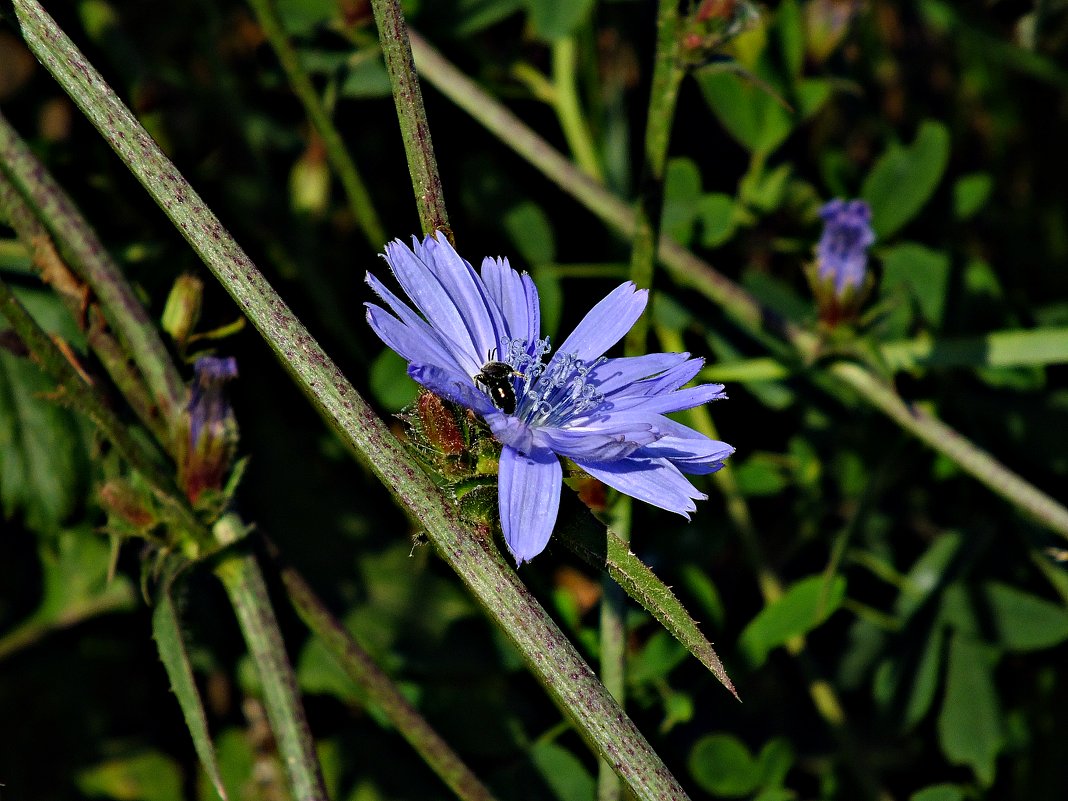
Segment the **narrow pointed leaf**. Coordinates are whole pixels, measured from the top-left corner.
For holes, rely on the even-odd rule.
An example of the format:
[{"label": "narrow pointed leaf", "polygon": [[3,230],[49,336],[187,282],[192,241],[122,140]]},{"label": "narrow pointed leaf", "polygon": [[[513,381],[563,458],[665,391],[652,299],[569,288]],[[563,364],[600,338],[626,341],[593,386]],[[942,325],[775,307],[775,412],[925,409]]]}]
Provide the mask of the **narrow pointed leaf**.
[{"label": "narrow pointed leaf", "polygon": [[629,596],[651,614],[738,699],[738,694],[712,644],[702,633],[697,623],[670,589],[639,559],[631,552],[627,543],[609,530],[599,526],[591,516],[580,512],[567,517],[580,522],[566,526],[559,526],[556,535],[568,548],[593,567],[607,572]]},{"label": "narrow pointed leaf", "polygon": [[170,590],[169,582],[161,586],[152,618],[153,636],[173,690],[179,702],[197,754],[204,769],[220,798],[226,801],[227,797],[207,724],[206,717],[183,640],[177,611]]}]

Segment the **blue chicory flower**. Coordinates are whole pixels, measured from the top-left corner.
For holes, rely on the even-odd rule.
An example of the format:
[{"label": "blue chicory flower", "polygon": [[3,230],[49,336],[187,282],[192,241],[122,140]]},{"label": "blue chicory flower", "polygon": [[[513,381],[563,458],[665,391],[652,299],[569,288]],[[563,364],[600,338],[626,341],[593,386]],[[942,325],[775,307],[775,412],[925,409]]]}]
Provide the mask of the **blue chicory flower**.
[{"label": "blue chicory flower", "polygon": [[863,286],[866,274],[867,258],[867,249],[876,240],[871,224],[871,209],[865,201],[833,199],[820,209],[820,216],[824,221],[824,229],[817,248],[818,279],[823,280],[833,278],[836,296],[842,297],[849,289],[856,291]]},{"label": "blue chicory flower", "polygon": [[627,281],[598,303],[550,357],[549,339],[541,337],[538,293],[530,276],[511,269],[506,259],[484,259],[480,274],[441,236],[428,236],[410,249],[397,239],[386,246],[385,258],[416,312],[369,273],[366,280],[393,313],[368,302],[367,321],[385,343],[409,362],[408,374],[427,389],[480,415],[503,447],[499,464],[498,499],[504,541],[519,565],[545,549],[557,516],[562,482],[560,455],[571,459],[585,471],[620,492],[689,518],[697,499],[707,498],[682,475],[715,473],[734,449],[664,416],[725,397],[722,385],[709,384],[683,389],[704,364],[685,353],[656,353],[635,357],[607,358],[602,355],[622,338],[644,310],[649,294]]}]

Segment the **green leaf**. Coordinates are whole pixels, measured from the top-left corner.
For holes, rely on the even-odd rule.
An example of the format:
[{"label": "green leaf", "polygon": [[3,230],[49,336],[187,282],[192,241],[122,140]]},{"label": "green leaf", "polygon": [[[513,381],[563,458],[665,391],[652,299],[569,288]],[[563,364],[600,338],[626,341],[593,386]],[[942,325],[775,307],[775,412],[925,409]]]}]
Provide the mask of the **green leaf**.
[{"label": "green leaf", "polygon": [[537,36],[546,41],[552,41],[563,38],[571,34],[587,19],[594,4],[594,0],[570,0],[564,3],[557,0],[525,0],[532,26]]},{"label": "green leaf", "polygon": [[884,267],[881,292],[885,296],[897,286],[904,286],[917,303],[926,320],[935,326],[940,326],[943,315],[950,271],[950,259],[946,252],[934,251],[918,244],[906,242],[880,251]]},{"label": "green leaf", "polygon": [[307,35],[313,32],[316,28],[329,22],[339,13],[336,0],[276,0],[277,10],[286,31],[293,35]]},{"label": "green leaf", "polygon": [[578,513],[570,519],[580,521],[559,528],[558,535],[568,548],[593,567],[608,572],[629,596],[649,612],[736,697],[735,689],[712,645],[701,632],[697,624],[669,588],[643,563],[630,550],[626,543],[609,530],[597,527],[591,515]]},{"label": "green leaf", "polygon": [[[227,790],[228,797],[236,799],[248,799],[257,797],[259,790],[255,783],[255,769],[257,757],[246,731],[241,729],[229,728],[220,733],[216,739],[216,753],[223,783]],[[202,770],[198,775],[198,800],[203,801],[214,798],[215,789],[211,781]]]},{"label": "green leaf", "polygon": [[805,49],[803,23],[799,6],[795,0],[783,0],[776,13],[775,22],[775,31],[778,35],[784,62],[790,76],[795,77],[800,76],[803,66]]},{"label": "green leaf", "polygon": [[739,491],[747,497],[763,497],[777,495],[791,485],[791,477],[782,458],[772,454],[755,453],[749,459],[732,466]]},{"label": "green leaf", "polygon": [[664,197],[661,226],[663,231],[680,244],[689,245],[693,235],[694,225],[702,192],[702,181],[700,173],[696,165],[692,160],[684,158],[675,158],[668,162],[665,175]]},{"label": "green leaf", "polygon": [[407,374],[407,361],[389,348],[384,348],[372,362],[369,378],[370,388],[376,400],[383,408],[395,412],[399,411],[416,399],[419,387]]},{"label": "green leaf", "polygon": [[152,617],[152,628],[158,651],[171,683],[171,687],[179,703],[201,764],[219,797],[226,801],[227,795],[221,776],[202,703],[182,636],[179,616],[171,595],[172,583],[168,580],[161,584]]},{"label": "green leaf", "polygon": [[502,20],[516,12],[524,6],[524,0],[451,0],[447,3],[429,3],[426,10],[433,10],[436,15],[442,15],[447,19],[449,27],[454,35],[461,38],[470,36]]},{"label": "green leaf", "polygon": [[[1011,367],[1068,363],[1068,328],[1040,328],[1042,329],[996,331],[979,337],[935,339],[928,337],[886,343],[882,348],[883,357],[888,367],[894,370],[909,370],[918,366],[939,368],[950,367]],[[716,365],[715,369],[730,369],[732,365]]]},{"label": "green leaf", "polygon": [[706,102],[730,135],[751,152],[766,155],[774,151],[790,134],[793,124],[790,112],[783,106],[781,100],[770,94],[768,87],[721,68],[705,68],[695,73]]},{"label": "green leaf", "polygon": [[74,414],[51,399],[55,390],[55,384],[32,362],[0,348],[0,501],[3,517],[10,518],[21,512],[29,528],[42,531],[54,530],[72,513],[84,495],[87,476],[87,458],[78,421]]},{"label": "green leaf", "polygon": [[748,624],[739,637],[739,648],[753,666],[758,667],[762,665],[771,651],[793,637],[805,634],[823,623],[838,609],[845,597],[846,582],[843,576],[832,576],[829,581],[824,575],[812,575],[793,584],[782,597],[767,606]]},{"label": "green leaf", "polygon": [[758,759],[761,777],[761,784],[767,788],[780,787],[785,781],[787,775],[795,760],[794,750],[788,739],[777,737],[767,742],[760,752]]},{"label": "green leaf", "polygon": [[391,86],[386,68],[382,59],[377,56],[373,58],[366,58],[350,66],[340,87],[340,94],[346,97],[361,98],[388,97],[391,93]]},{"label": "green leaf", "polygon": [[988,615],[998,638],[998,644],[1011,651],[1029,651],[1053,647],[1068,639],[1068,611],[1062,606],[1011,586],[997,582],[987,582],[983,588],[982,598],[985,608],[978,611],[982,618]]},{"label": "green leaf", "polygon": [[976,214],[986,203],[993,187],[993,180],[989,173],[972,173],[958,179],[953,186],[954,214],[958,220],[964,220]]},{"label": "green leaf", "polygon": [[993,674],[993,666],[997,651],[964,635],[957,634],[952,638],[950,647],[945,696],[938,722],[938,732],[942,751],[951,763],[970,766],[981,784],[988,787],[995,778],[995,760],[1003,741],[1003,726]]},{"label": "green leaf", "polygon": [[914,793],[909,797],[909,801],[964,801],[966,796],[962,788],[956,785],[948,784],[941,784],[937,785],[932,785]]},{"label": "green leaf", "polygon": [[525,201],[512,206],[503,214],[502,223],[518,253],[529,266],[535,266],[549,264],[555,260],[555,238],[552,224],[545,212],[533,201]]},{"label": "green leaf", "polygon": [[903,726],[909,730],[925,717],[933,702],[939,685],[945,637],[945,629],[940,626],[934,626],[929,631],[913,675],[910,678],[910,688],[903,714]]},{"label": "green leaf", "polygon": [[182,790],[182,776],[176,761],[156,751],[145,751],[131,756],[108,760],[80,773],[76,780],[79,789],[90,797],[113,799],[117,801],[184,801]]},{"label": "green leaf", "polygon": [[587,801],[595,796],[595,782],[581,761],[571,752],[552,741],[539,741],[530,751],[530,758],[539,772],[543,780],[553,792],[553,796],[560,801]]},{"label": "green leaf", "polygon": [[798,115],[801,120],[807,120],[816,114],[830,98],[834,87],[833,83],[828,80],[811,78],[802,80],[797,86],[795,101],[798,106]]},{"label": "green leaf", "polygon": [[641,649],[631,655],[628,661],[626,674],[627,680],[639,684],[654,682],[665,679],[675,667],[685,660],[687,652],[678,641],[665,631],[659,629],[644,645]]},{"label": "green leaf", "polygon": [[927,549],[913,564],[907,575],[900,594],[895,604],[895,613],[902,624],[908,621],[916,611],[922,607],[942,584],[946,577],[952,563],[958,558],[963,543],[961,535],[953,531],[936,538]]},{"label": "green leaf", "polygon": [[876,163],[864,183],[861,192],[861,197],[868,202],[872,210],[874,228],[880,239],[886,239],[915,217],[929,199],[940,182],[948,162],[950,141],[948,131],[942,123],[928,120],[922,124],[914,142],[908,147],[893,143]]},{"label": "green leaf", "polygon": [[68,625],[102,611],[131,609],[135,603],[132,585],[126,577],[117,576],[109,582],[108,573],[111,562],[111,549],[108,542],[87,527],[63,531],[51,544],[42,545],[40,553],[43,570],[43,596],[41,604],[31,619],[37,625]]},{"label": "green leaf", "polygon": [[700,227],[701,244],[706,248],[715,248],[730,240],[736,230],[735,207],[734,198],[726,194],[713,192],[704,194],[700,199],[698,205],[698,220]]},{"label": "green leaf", "polygon": [[691,751],[688,761],[690,771],[696,782],[705,790],[713,795],[731,798],[744,797],[754,792],[761,784],[761,766],[753,757],[746,745],[734,735],[722,733],[707,735],[698,740]]}]

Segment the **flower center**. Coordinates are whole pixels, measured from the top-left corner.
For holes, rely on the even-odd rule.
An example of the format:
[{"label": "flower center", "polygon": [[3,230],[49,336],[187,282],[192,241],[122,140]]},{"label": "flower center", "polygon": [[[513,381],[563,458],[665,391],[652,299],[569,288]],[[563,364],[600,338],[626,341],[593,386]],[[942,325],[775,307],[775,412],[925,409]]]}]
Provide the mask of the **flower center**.
[{"label": "flower center", "polygon": [[505,342],[506,362],[520,375],[515,416],[532,426],[560,426],[603,402],[604,397],[588,379],[590,371],[605,360],[602,356],[588,364],[571,353],[558,353],[546,363],[545,359],[551,350],[548,337],[535,341],[532,355],[525,340],[513,339]]}]

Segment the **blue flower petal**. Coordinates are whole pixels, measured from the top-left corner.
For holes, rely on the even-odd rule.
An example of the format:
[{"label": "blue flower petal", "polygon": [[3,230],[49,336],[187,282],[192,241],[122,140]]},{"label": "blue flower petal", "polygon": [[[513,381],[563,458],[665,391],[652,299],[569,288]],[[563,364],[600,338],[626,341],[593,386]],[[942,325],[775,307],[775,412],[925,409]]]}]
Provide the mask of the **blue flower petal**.
[{"label": "blue flower petal", "polygon": [[704,500],[708,496],[696,490],[679,470],[666,459],[650,459],[628,458],[617,461],[595,463],[575,460],[584,470],[607,485],[625,494],[663,509],[677,513],[689,518],[689,514],[697,509],[693,500]]},{"label": "blue flower petal", "polygon": [[639,455],[666,458],[683,473],[702,475],[712,473],[723,467],[723,461],[734,453],[735,449],[726,443],[710,439],[699,434],[694,438],[683,438],[672,436],[666,436],[641,449]]},{"label": "blue flower petal", "polygon": [[[408,296],[434,329],[440,332],[446,340],[455,344],[455,356],[466,373],[471,376],[477,373],[486,360],[480,339],[472,339],[470,324],[465,321],[450,293],[425,262],[398,240],[386,245],[386,258],[395,276]],[[482,320],[487,320],[489,316],[483,313]],[[472,322],[472,327],[479,329],[477,323]]]},{"label": "blue flower petal", "polygon": [[497,259],[485,258],[481,267],[481,275],[490,298],[500,307],[511,336],[525,341],[528,346],[528,353],[532,353],[535,344],[540,335],[540,308],[537,290],[529,275],[525,273],[521,275],[509,267],[507,259]]},{"label": "blue flower petal", "polygon": [[466,323],[470,338],[480,359],[479,366],[490,360],[510,337],[505,321],[498,304],[490,299],[486,286],[470,264],[458,255],[442,233],[426,236],[421,245],[416,243],[417,250],[426,265],[439,281],[455,304],[462,319]]},{"label": "blue flower petal", "polygon": [[610,358],[592,368],[588,375],[588,380],[607,398],[619,391],[624,390],[639,381],[675,368],[690,356],[685,353],[653,353],[640,356]]},{"label": "blue flower petal", "polygon": [[637,290],[632,282],[625,282],[598,303],[583,319],[557,350],[557,354],[572,354],[587,363],[599,357],[615,344],[627,333],[643,312],[648,300],[648,290]]},{"label": "blue flower petal", "polygon": [[406,325],[376,305],[368,303],[366,307],[366,318],[371,327],[387,346],[409,361],[428,362],[459,369],[456,359],[444,347],[436,336],[427,336],[418,329]]},{"label": "blue flower petal", "polygon": [[680,411],[698,406],[713,401],[727,398],[722,384],[705,384],[651,397],[628,397],[612,399],[613,407],[620,410],[639,409],[645,412],[663,414]]},{"label": "blue flower petal", "polygon": [[531,426],[517,417],[505,415],[494,409],[493,413],[484,415],[485,419],[496,439],[505,446],[514,449],[523,454],[528,454],[536,448]]},{"label": "blue flower petal", "polygon": [[654,431],[651,425],[646,424],[643,428],[627,427],[611,431],[599,431],[584,429],[565,429],[541,427],[533,430],[533,438],[536,447],[548,448],[557,453],[575,459],[586,459],[592,461],[614,461],[628,456],[639,449],[656,441],[659,435]]},{"label": "blue flower petal", "polygon": [[558,457],[550,451],[538,451],[530,455],[523,455],[506,446],[502,451],[499,466],[499,503],[502,528],[507,546],[519,565],[542,552],[548,542],[557,518],[562,482],[562,470]]},{"label": "blue flower petal", "polygon": [[466,374],[457,370],[451,370],[434,365],[411,363],[407,371],[410,377],[434,393],[448,400],[475,411],[484,416],[496,411],[489,398],[477,388]]}]

